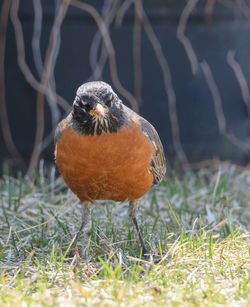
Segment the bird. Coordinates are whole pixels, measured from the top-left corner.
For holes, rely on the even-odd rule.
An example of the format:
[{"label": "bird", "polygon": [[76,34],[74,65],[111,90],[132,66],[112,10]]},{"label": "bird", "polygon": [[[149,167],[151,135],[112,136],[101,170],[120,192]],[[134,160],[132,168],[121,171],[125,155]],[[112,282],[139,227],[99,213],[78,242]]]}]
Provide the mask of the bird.
[{"label": "bird", "polygon": [[166,160],[162,144],[159,136],[152,124],[125,105],[109,84],[102,81],[93,81],[82,84],[77,90],[72,108],[68,116],[59,123],[55,131],[55,148],[54,155],[56,164],[66,184],[78,197],[82,205],[82,219],[80,229],[75,236],[67,257],[74,257],[78,240],[90,219],[93,205],[99,200],[110,200],[118,202],[129,202],[128,210],[136,229],[142,250],[142,256],[146,257],[150,254],[145,245],[137,220],[138,207],[139,199],[150,189],[152,185],[160,183],[166,174]]}]

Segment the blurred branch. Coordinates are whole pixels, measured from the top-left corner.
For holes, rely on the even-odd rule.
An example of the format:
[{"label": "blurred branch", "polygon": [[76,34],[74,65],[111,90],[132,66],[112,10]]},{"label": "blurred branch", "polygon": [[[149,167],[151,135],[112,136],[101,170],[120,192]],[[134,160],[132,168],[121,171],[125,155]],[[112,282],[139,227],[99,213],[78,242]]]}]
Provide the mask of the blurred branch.
[{"label": "blurred branch", "polygon": [[[32,41],[32,46],[34,62],[40,78],[42,77],[43,67],[41,52],[40,45],[40,40],[42,28],[42,6],[40,0],[33,0],[34,14],[34,23]],[[55,84],[54,75],[52,74],[50,82],[48,84],[48,90],[46,96],[51,112],[52,125],[53,129],[54,129],[59,121],[60,117],[59,109],[56,101],[55,90],[56,86]],[[55,55],[53,61],[53,72],[60,45],[60,35],[57,41],[57,45]],[[56,9],[56,15],[58,7]]]},{"label": "blurred branch", "polygon": [[[98,80],[102,79],[102,76],[103,70],[108,59],[108,52],[106,48],[105,44],[102,39],[102,35],[98,29],[93,39],[91,44],[89,56],[90,60],[90,65],[92,69],[93,73],[91,77],[88,79],[93,80]],[[111,24],[114,19],[116,12],[116,0],[115,2],[111,0],[105,0],[104,3],[102,11],[103,20],[105,24],[108,30]],[[101,45],[101,52],[99,60],[97,60],[98,56],[98,54],[100,43]]]},{"label": "blurred branch", "polygon": [[218,88],[212,74],[212,72],[208,64],[204,59],[200,64],[207,82],[207,83],[212,95],[214,103],[215,112],[218,124],[219,130],[221,134],[225,134],[226,132],[226,122],[225,117],[223,111],[222,102]]},{"label": "blurred branch", "polygon": [[9,15],[11,0],[4,0],[1,8],[0,25],[0,111],[1,125],[3,136],[4,141],[9,152],[12,156],[17,162],[21,166],[25,165],[24,161],[21,155],[15,145],[12,136],[8,118],[8,114],[6,105],[5,88],[5,72],[4,68],[5,68],[4,62],[5,58],[6,36]]},{"label": "blurred branch", "polygon": [[234,145],[238,147],[247,155],[249,161],[250,157],[250,145],[246,143],[239,138],[235,136],[235,135],[231,133],[228,133],[226,134],[229,139]]},{"label": "blurred branch", "polygon": [[236,4],[237,2],[239,9],[240,7],[241,12],[243,15],[244,16],[249,20],[250,18],[250,9],[246,2],[244,1],[246,0],[236,0]]},{"label": "blurred branch", "polygon": [[216,2],[216,0],[207,0],[205,6],[204,11],[205,17],[207,22],[211,22],[212,20],[212,16]]},{"label": "blurred branch", "polygon": [[248,132],[250,135],[250,96],[248,84],[241,67],[239,63],[235,60],[235,51],[229,50],[227,54],[227,61],[229,65],[232,69],[233,70],[238,83],[241,91],[242,98],[247,108],[248,116]]},{"label": "blurred branch", "polygon": [[124,0],[117,13],[116,20],[116,25],[119,26],[122,24],[123,20],[124,17],[126,13],[130,6],[135,0]]},{"label": "blurred branch", "polygon": [[141,54],[141,31],[142,25],[140,17],[140,7],[142,7],[142,0],[137,0],[135,1],[134,2],[134,15],[133,36],[133,56],[134,78],[134,93],[135,97],[139,104],[139,106],[142,102],[141,92],[142,84],[142,75]]},{"label": "blurred branch", "polygon": [[42,13],[43,13],[42,9],[41,0],[33,0],[34,14],[34,23],[32,39],[31,44],[32,42],[32,47],[34,58],[34,63],[39,76],[41,76],[43,71],[43,65],[41,53],[40,44],[40,40],[42,29]]},{"label": "blurred branch", "polygon": [[219,128],[220,133],[226,135],[233,144],[238,147],[244,152],[247,154],[247,155],[249,159],[250,149],[250,145],[249,145],[241,140],[232,133],[228,133],[226,129],[226,122],[223,110],[221,97],[218,89],[212,74],[212,72],[208,64],[204,59],[200,64],[207,82],[209,88],[211,92],[213,98],[216,116]]},{"label": "blurred branch", "polygon": [[133,109],[133,110],[138,111],[138,104],[136,100],[132,94],[122,86],[118,76],[116,61],[116,54],[108,31],[107,30],[106,26],[102,18],[96,9],[92,6],[88,4],[80,2],[79,0],[71,0],[71,5],[89,13],[92,16],[96,23],[99,29],[104,41],[106,47],[108,51],[109,61],[109,65],[111,77],[113,83],[118,92],[127,99]]},{"label": "blurred branch", "polygon": [[217,0],[218,3],[220,3],[226,7],[231,9],[235,9],[237,6],[235,2],[236,1],[231,0],[233,1],[229,0]]},{"label": "blurred branch", "polygon": [[141,4],[138,8],[138,12],[143,24],[144,28],[153,48],[158,62],[161,68],[163,76],[165,89],[168,99],[168,103],[169,113],[171,125],[173,144],[175,150],[178,158],[180,160],[184,167],[188,167],[188,161],[185,153],[182,147],[180,137],[178,118],[177,114],[176,105],[176,97],[172,82],[171,72],[166,58],[164,55],[161,45],[144,11]]},{"label": "blurred branch", "polygon": [[[60,29],[68,8],[70,0],[62,0],[57,13],[55,16],[54,22],[50,34],[48,46],[46,52],[44,68],[41,80],[41,84],[45,87],[47,87],[49,82],[54,68],[53,61],[55,53],[56,53],[57,41],[60,34]],[[27,173],[28,176],[31,176],[33,172],[33,168],[37,165],[42,149],[42,142],[44,131],[44,92],[38,92],[37,99],[37,127],[36,131],[34,148],[31,157]]]},{"label": "blurred branch", "polygon": [[[44,85],[37,81],[31,72],[27,64],[26,63],[25,56],[24,39],[22,30],[22,26],[18,16],[18,11],[19,1],[17,0],[12,0],[12,6],[11,10],[10,15],[13,25],[15,33],[16,42],[17,46],[17,58],[19,67],[21,70],[27,82],[37,91],[43,93],[48,93],[48,87]],[[69,111],[69,105],[65,99],[60,96],[61,95],[56,94],[56,98],[58,103],[65,111]]]},{"label": "blurred branch", "polygon": [[188,1],[180,17],[179,23],[177,29],[177,37],[180,41],[182,43],[187,55],[191,66],[192,74],[194,75],[198,73],[199,67],[199,63],[197,57],[190,41],[186,35],[185,36],[185,31],[188,21],[189,18],[191,14],[195,8],[199,0],[188,0]]}]

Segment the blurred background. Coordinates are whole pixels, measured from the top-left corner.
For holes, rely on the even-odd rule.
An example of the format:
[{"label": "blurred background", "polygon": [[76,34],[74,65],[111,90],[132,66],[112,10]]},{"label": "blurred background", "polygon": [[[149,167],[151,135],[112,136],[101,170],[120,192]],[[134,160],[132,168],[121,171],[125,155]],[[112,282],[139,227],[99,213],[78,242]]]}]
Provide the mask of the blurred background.
[{"label": "blurred background", "polygon": [[102,80],[109,83],[127,105],[138,112],[152,123],[158,131],[162,140],[168,160],[177,161],[184,166],[194,166],[201,162],[211,163],[216,158],[226,160],[241,164],[247,164],[250,160],[250,21],[250,1],[246,0],[91,0],[31,0],[27,1],[11,0],[0,0],[1,13],[0,20],[0,163],[31,174],[41,158],[48,163],[53,163],[53,133],[58,122],[69,112],[77,87],[85,82],[93,80]]}]

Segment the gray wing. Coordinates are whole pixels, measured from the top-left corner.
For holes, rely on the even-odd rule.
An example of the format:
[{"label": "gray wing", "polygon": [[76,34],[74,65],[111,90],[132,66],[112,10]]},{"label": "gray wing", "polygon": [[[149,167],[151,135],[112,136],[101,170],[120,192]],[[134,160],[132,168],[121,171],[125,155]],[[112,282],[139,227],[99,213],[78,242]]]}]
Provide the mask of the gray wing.
[{"label": "gray wing", "polygon": [[162,144],[158,134],[154,127],[146,120],[138,115],[139,122],[141,126],[142,130],[147,137],[149,139],[155,150],[155,152],[152,158],[150,171],[151,171],[154,177],[154,183],[158,183],[164,178],[166,171],[166,161]]},{"label": "gray wing", "polygon": [[134,117],[138,119],[140,125],[143,132],[149,140],[154,148],[155,152],[151,160],[151,164],[150,171],[153,174],[154,178],[154,183],[156,184],[160,182],[161,182],[165,175],[166,171],[166,161],[162,144],[159,136],[155,128],[145,119],[129,108],[122,104],[121,106],[125,112],[131,116],[129,117]]}]

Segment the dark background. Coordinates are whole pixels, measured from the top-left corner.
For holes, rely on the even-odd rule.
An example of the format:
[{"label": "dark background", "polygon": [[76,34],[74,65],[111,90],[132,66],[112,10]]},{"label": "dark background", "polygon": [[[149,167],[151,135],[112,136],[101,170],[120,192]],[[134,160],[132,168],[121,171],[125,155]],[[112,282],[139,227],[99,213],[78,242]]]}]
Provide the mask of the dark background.
[{"label": "dark background", "polygon": [[[198,69],[193,75],[187,52],[177,36],[177,28],[186,6],[195,1],[174,1],[146,0],[141,2],[147,17],[160,44],[165,58],[169,65],[175,95],[181,145],[190,163],[216,157],[243,164],[249,162],[250,138],[248,128],[249,117],[247,105],[248,96],[244,102],[241,82],[247,93],[250,73],[250,14],[246,9],[250,1],[212,1],[213,7],[209,9],[209,1],[198,1],[187,21],[184,33],[189,40],[198,60]],[[135,96],[139,103],[140,97],[142,101],[139,107],[140,114],[150,121],[159,131],[168,159],[178,159],[178,148],[175,148],[172,133],[174,128],[170,121],[168,99],[164,84],[164,77],[152,44],[149,39],[145,30],[143,20],[139,21],[141,40],[133,41],[136,8],[133,2],[125,12],[121,25],[117,21],[125,1],[81,1],[94,7],[105,20],[113,9],[113,16],[109,31],[116,54],[117,71],[121,84]],[[36,112],[38,91],[29,84],[18,64],[17,39],[10,14],[14,1],[10,1],[6,34],[1,21],[1,38],[6,37],[4,64],[4,78],[0,92],[5,86],[5,97],[1,96],[0,104],[5,103],[14,144],[25,162],[24,166],[9,150],[3,137],[3,132],[6,128],[2,125],[0,135],[0,155],[1,163],[7,163],[18,168],[27,169],[30,162],[37,127]],[[55,91],[71,105],[78,86],[87,81],[95,79],[106,81],[119,93],[111,77],[107,59],[102,74],[94,76],[90,63],[91,47],[95,36],[99,30],[96,23],[89,13],[74,7],[70,4],[60,30],[60,39],[57,43],[58,51],[54,59],[54,66],[50,80],[55,80]],[[40,82],[41,77],[35,64],[32,43],[35,19],[33,1],[19,1],[18,13],[24,37],[25,53],[25,60],[34,77]],[[65,116],[65,110],[56,104],[56,99],[50,101],[60,116],[56,118],[56,113],[52,122],[52,111],[45,96],[44,115],[45,128],[44,135],[45,141],[41,155],[46,161],[53,161],[53,142],[52,133],[58,120]],[[42,0],[42,17],[40,47],[43,63],[48,45],[52,26],[62,1]],[[219,131],[219,120],[216,116],[214,98],[200,63],[204,60],[208,64],[222,101],[222,109],[226,122],[226,130]],[[238,78],[228,63],[227,56],[230,51],[235,51],[235,60],[239,65],[247,84]],[[134,63],[133,50],[135,43],[141,55],[141,68]],[[135,73],[142,74],[141,89],[135,91]],[[99,59],[103,43],[103,39],[95,49]],[[1,11],[7,2],[0,0]],[[119,94],[127,105],[131,104]]]}]

